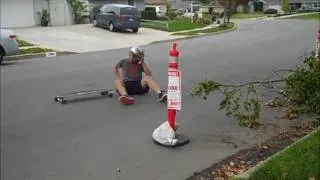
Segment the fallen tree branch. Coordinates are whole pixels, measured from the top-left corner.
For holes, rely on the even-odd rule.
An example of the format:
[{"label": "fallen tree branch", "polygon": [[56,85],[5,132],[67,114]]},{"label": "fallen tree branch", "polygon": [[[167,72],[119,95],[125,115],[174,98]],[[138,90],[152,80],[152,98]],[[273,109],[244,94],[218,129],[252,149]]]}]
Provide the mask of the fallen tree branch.
[{"label": "fallen tree branch", "polygon": [[276,79],[278,80],[263,81],[255,81],[242,84],[236,85],[220,84],[221,86],[226,87],[235,87],[233,88],[248,86],[248,85],[259,84],[264,85],[262,84],[267,84],[279,82],[283,82],[286,80],[284,79]]}]

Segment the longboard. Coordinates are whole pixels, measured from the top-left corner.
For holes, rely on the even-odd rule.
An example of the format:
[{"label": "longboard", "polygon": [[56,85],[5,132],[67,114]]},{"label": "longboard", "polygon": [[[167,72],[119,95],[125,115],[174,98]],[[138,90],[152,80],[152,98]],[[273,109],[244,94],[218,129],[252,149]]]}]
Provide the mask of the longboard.
[{"label": "longboard", "polygon": [[114,95],[114,89],[103,89],[99,90],[89,90],[81,91],[71,92],[64,94],[60,96],[57,96],[54,98],[55,102],[58,102],[62,104],[66,104],[68,103],[67,98],[80,96],[85,95],[96,94],[100,94],[102,96],[113,97]]}]

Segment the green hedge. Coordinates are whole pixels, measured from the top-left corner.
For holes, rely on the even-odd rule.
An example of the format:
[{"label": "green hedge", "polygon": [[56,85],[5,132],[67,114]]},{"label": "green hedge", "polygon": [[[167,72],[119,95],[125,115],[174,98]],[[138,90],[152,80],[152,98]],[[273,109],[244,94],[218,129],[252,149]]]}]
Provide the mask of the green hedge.
[{"label": "green hedge", "polygon": [[266,14],[277,14],[278,12],[278,10],[276,9],[268,9],[263,13]]},{"label": "green hedge", "polygon": [[152,20],[156,20],[157,18],[156,12],[156,8],[154,7],[146,7],[144,11],[141,11],[141,15],[143,19]]}]

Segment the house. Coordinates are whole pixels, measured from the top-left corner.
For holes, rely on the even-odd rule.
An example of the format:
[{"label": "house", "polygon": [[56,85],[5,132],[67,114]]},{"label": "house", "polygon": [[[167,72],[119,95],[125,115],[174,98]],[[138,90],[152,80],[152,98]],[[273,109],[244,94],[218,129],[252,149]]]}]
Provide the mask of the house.
[{"label": "house", "polygon": [[278,11],[282,11],[281,0],[250,0],[248,4],[248,12],[263,12],[267,10],[268,9],[277,9]]},{"label": "house", "polygon": [[[281,0],[250,0],[248,4],[249,8],[249,12],[263,12],[268,9],[276,9],[280,11],[282,10],[282,4]],[[320,7],[320,1],[318,0],[288,0],[289,11],[294,11],[302,7]]]},{"label": "house", "polygon": [[298,9],[302,7],[306,7],[319,8],[320,6],[320,1],[318,0],[289,0],[289,10],[293,11]]},{"label": "house", "polygon": [[145,0],[145,7],[158,7],[156,6],[160,7],[161,11],[166,12],[167,12],[167,7],[168,3],[167,0]]},{"label": "house", "polygon": [[[199,10],[198,4],[202,4],[200,2],[193,0],[168,0],[168,2],[171,6],[171,8],[176,9],[187,9],[193,13],[198,10]],[[192,5],[196,6],[198,7],[195,7],[192,11],[191,9]]]},{"label": "house", "polygon": [[65,0],[0,0],[0,10],[1,14],[0,25],[1,28],[6,28],[27,27],[38,26],[40,23],[40,15],[37,13],[40,12],[44,9],[48,10],[50,14],[50,18],[51,22],[50,25],[55,26],[72,24],[73,22],[70,8]]},{"label": "house", "polygon": [[[41,17],[38,13],[45,9],[49,12],[50,20],[50,26],[61,26],[74,24],[71,6],[67,2],[67,0],[0,0],[0,28],[11,28],[28,27],[39,26],[40,24]],[[144,0],[85,0],[78,0],[81,2],[101,4],[110,3],[128,4],[136,6],[140,11],[144,10]]]},{"label": "house", "polygon": [[143,11],[145,8],[145,0],[88,0],[90,4],[94,4],[98,5],[105,4],[126,4],[134,6],[138,8],[140,10],[138,11]]}]

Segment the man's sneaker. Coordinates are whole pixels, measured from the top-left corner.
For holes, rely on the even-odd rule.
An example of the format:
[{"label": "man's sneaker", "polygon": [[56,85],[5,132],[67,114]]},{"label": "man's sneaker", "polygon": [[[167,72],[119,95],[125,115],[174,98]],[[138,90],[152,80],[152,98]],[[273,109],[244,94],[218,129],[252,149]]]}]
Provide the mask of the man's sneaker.
[{"label": "man's sneaker", "polygon": [[127,96],[120,96],[119,99],[120,102],[125,105],[131,105],[135,103],[135,99]]},{"label": "man's sneaker", "polygon": [[167,93],[164,91],[162,91],[158,94],[159,102],[166,102],[167,100]]}]

